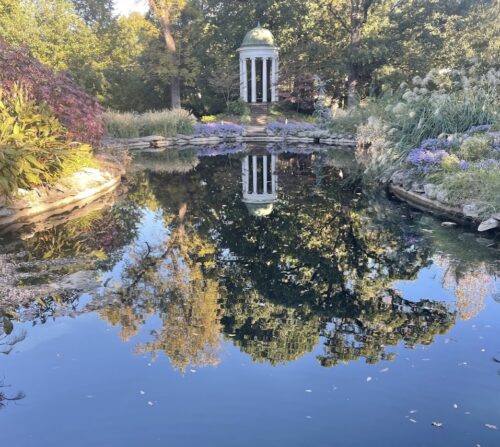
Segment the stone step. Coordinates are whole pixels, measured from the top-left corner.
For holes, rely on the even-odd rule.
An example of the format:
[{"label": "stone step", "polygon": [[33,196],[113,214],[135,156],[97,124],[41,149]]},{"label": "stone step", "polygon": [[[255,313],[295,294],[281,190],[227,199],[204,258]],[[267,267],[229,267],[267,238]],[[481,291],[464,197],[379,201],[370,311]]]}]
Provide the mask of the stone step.
[{"label": "stone step", "polygon": [[270,108],[270,104],[257,103],[249,104],[251,115],[253,125],[265,125],[267,122],[267,117],[269,113]]}]

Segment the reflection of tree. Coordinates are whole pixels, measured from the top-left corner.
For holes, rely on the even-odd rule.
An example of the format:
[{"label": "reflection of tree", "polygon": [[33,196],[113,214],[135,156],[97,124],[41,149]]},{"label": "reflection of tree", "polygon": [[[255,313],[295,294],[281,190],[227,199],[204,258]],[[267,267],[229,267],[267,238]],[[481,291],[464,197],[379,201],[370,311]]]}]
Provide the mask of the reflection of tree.
[{"label": "reflection of tree", "polygon": [[429,301],[411,302],[404,299],[391,287],[395,280],[415,278],[419,270],[431,262],[431,248],[385,206],[363,196],[355,179],[344,179],[344,166],[329,162],[328,155],[280,154],[280,194],[272,214],[266,218],[254,218],[241,201],[241,161],[237,156],[208,158],[190,171],[163,168],[134,173],[128,180],[129,194],[125,202],[131,211],[134,233],[140,210],[149,209],[164,221],[164,240],[142,242],[144,234],[124,250],[126,263],[119,285],[106,287],[105,296],[93,301],[92,305],[107,322],[121,326],[121,337],[127,341],[138,334],[151,316],[158,315],[161,323],[147,342],[137,346],[138,353],[166,354],[175,367],[183,371],[191,365],[216,364],[221,331],[254,360],[277,364],[291,361],[313,350],[320,340],[324,340],[324,352],[317,358],[325,367],[361,358],[371,362],[392,358],[385,348],[402,342],[409,346],[432,343],[434,336],[450,329],[456,317],[443,304]]},{"label": "reflection of tree", "polygon": [[446,257],[438,257],[437,262],[445,269],[445,274],[443,280],[443,286],[453,291],[456,299],[456,304],[459,315],[462,320],[468,320],[477,316],[484,309],[484,302],[489,293],[494,287],[494,282],[487,269],[485,263],[462,269],[458,269]]},{"label": "reflection of tree", "polygon": [[[24,332],[18,335],[13,335],[13,325],[10,319],[4,316],[0,316],[0,354],[9,355],[16,344],[25,339],[26,334]],[[9,394],[4,391],[5,385],[3,381],[0,381],[0,409],[6,406],[10,402],[17,401],[23,399],[26,395],[22,392],[17,392],[13,394]]]},{"label": "reflection of tree", "polygon": [[[423,302],[417,303],[403,302],[390,287],[395,280],[415,278],[419,270],[430,262],[429,249],[399,225],[392,226],[386,218],[382,226],[361,211],[366,207],[355,184],[349,182],[349,189],[345,191],[338,167],[326,165],[317,168],[320,158],[295,154],[280,159],[280,172],[286,171],[288,175],[280,177],[281,198],[272,215],[265,219],[253,219],[242,204],[239,192],[239,163],[232,165],[230,160],[210,160],[199,166],[193,176],[153,177],[153,187],[164,209],[172,209],[184,200],[190,203],[191,212],[186,218],[202,237],[216,242],[219,248],[218,266],[225,292],[222,322],[231,339],[254,359],[275,364],[292,360],[312,350],[321,335],[326,336],[325,355],[320,359],[324,365],[361,357],[374,361],[385,356],[385,347],[402,341],[411,346],[417,343],[430,343],[435,335],[448,330],[455,317],[438,303]],[[313,171],[321,171],[322,181],[319,188]],[[198,188],[200,184],[208,185],[209,189]]]},{"label": "reflection of tree", "polygon": [[31,238],[24,241],[24,248],[32,258],[55,259],[66,257],[85,257],[89,256],[99,259],[106,259],[108,254],[122,247],[133,239],[136,233],[136,227],[140,212],[138,208],[127,201],[123,201],[111,208],[98,210],[64,224],[37,233]]},{"label": "reflection of tree", "polygon": [[324,366],[333,366],[341,362],[347,362],[363,357],[369,363],[375,363],[381,360],[392,360],[393,354],[386,353],[386,346],[395,346],[402,340],[409,348],[419,344],[427,345],[432,344],[434,336],[448,331],[454,323],[454,315],[450,314],[445,304],[424,300],[416,303],[403,299],[396,292],[392,291],[383,297],[359,301],[353,296],[336,303],[336,317],[327,325],[322,335],[326,338],[324,355],[319,356],[320,363]]},{"label": "reflection of tree", "polygon": [[149,352],[155,355],[160,352],[164,352],[176,368],[184,371],[189,365],[198,366],[218,363],[217,354],[220,330],[220,293],[217,281],[209,275],[214,266],[214,247],[208,241],[202,239],[191,226],[185,223],[186,204],[182,204],[177,217],[171,214],[165,214],[164,218],[171,233],[163,244],[148,245],[145,250],[136,251],[124,272],[120,294],[124,304],[118,308],[114,307],[101,312],[101,316],[114,324],[119,322],[122,326],[122,336],[126,339],[135,334],[149,315],[158,314],[162,321],[162,328],[152,332],[153,340],[137,348],[140,353]]},{"label": "reflection of tree", "polygon": [[295,360],[313,349],[318,342],[322,322],[320,317],[312,312],[306,307],[293,308],[271,302],[257,294],[255,290],[248,290],[227,301],[225,305],[223,321],[225,332],[231,335],[231,339],[255,360],[262,362],[269,362],[274,365]]}]

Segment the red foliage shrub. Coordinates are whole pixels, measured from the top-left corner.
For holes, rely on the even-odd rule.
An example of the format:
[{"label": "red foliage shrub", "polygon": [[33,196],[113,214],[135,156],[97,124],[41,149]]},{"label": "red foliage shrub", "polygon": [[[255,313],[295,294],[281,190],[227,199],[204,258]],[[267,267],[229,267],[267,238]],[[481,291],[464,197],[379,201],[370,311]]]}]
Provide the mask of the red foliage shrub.
[{"label": "red foliage shrub", "polygon": [[29,95],[37,102],[46,102],[52,112],[68,131],[68,138],[80,142],[98,145],[104,133],[104,126],[102,116],[102,109],[96,99],[86,93],[64,72],[55,72],[30,55],[27,50],[14,48],[0,39],[0,86],[9,92],[14,83],[23,85],[27,90]]}]

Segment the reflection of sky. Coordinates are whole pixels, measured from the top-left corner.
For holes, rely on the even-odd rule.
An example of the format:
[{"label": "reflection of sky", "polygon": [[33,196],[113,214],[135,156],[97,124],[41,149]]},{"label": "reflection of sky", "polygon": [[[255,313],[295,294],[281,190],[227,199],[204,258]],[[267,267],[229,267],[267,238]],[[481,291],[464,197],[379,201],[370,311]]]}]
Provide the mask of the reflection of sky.
[{"label": "reflection of sky", "polygon": [[[486,428],[485,423],[500,426],[498,365],[491,358],[499,353],[500,305],[487,298],[486,311],[470,321],[459,321],[448,334],[436,337],[434,345],[406,349],[400,345],[388,349],[398,354],[396,360],[369,365],[362,360],[331,368],[321,368],[315,357],[322,353],[322,346],[294,362],[276,367],[254,362],[229,342],[222,345],[220,366],[188,371],[184,376],[172,368],[164,355],[152,363],[149,357],[134,354],[134,347],[149,340],[149,332],[159,324],[155,319],[149,320],[137,337],[126,343],[120,340],[118,327],[112,327],[93,315],[85,315],[74,320],[65,318],[36,327],[25,326],[29,338],[42,340],[35,349],[22,349],[2,359],[0,369],[7,382],[27,394],[26,399],[1,411],[0,420],[5,429],[1,435],[5,445],[24,447],[51,445],[76,447],[94,445],[147,446],[189,446],[200,445],[230,447],[285,445],[294,447],[313,446],[356,446],[373,445],[436,446],[498,445],[498,431]],[[400,288],[409,298],[418,299],[429,295],[449,298],[440,284],[442,272],[434,266],[423,270],[415,282],[400,284]],[[444,422],[441,430],[431,426],[432,421]]]}]

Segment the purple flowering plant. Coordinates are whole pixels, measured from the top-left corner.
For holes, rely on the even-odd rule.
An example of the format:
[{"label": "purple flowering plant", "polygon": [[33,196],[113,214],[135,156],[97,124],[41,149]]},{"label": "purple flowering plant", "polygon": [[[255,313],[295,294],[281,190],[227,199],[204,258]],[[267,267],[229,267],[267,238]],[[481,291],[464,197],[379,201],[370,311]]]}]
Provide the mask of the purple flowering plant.
[{"label": "purple flowering plant", "polygon": [[211,123],[207,124],[198,124],[195,126],[194,133],[195,136],[208,137],[216,136],[224,138],[233,137],[242,135],[243,131],[243,127],[239,125],[231,123]]},{"label": "purple flowering plant", "polygon": [[[459,140],[450,141],[442,138],[430,138],[423,141],[420,146],[411,150],[406,159],[407,163],[413,166],[419,172],[425,174],[441,170],[443,160],[449,156],[461,141],[463,142],[472,136],[481,133],[491,134],[492,125],[483,125],[473,126],[465,132]],[[500,166],[500,160],[489,159],[474,163],[470,163],[465,160],[460,160],[458,166],[459,170],[466,170],[472,167],[482,169],[487,169],[493,166]],[[494,142],[492,148],[494,152],[500,152],[500,143]]]},{"label": "purple flowering plant", "polygon": [[221,144],[209,146],[205,146],[197,149],[197,155],[201,157],[211,157],[223,155],[233,154],[245,151],[246,150],[243,144],[239,143],[234,144]]}]

